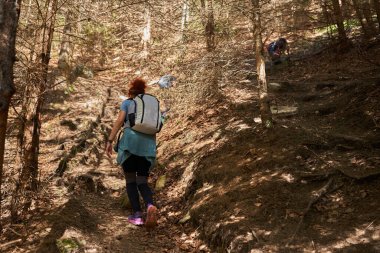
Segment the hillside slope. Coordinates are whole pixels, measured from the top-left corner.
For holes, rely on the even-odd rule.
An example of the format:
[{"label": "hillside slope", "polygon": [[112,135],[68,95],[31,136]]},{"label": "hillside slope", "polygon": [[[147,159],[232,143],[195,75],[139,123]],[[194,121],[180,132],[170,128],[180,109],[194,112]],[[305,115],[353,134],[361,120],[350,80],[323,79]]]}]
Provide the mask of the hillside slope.
[{"label": "hillside slope", "polygon": [[[376,252],[380,251],[379,223],[377,218],[380,214],[379,190],[380,160],[379,153],[380,141],[380,77],[379,65],[369,63],[356,50],[344,55],[325,54],[273,67],[269,72],[270,90],[275,127],[271,130],[265,130],[256,122],[259,115],[257,91],[253,82],[244,75],[234,77],[239,80],[221,89],[224,99],[196,109],[187,115],[172,120],[165,126],[166,130],[160,137],[159,160],[165,168],[165,172],[170,179],[171,185],[159,198],[169,197],[170,210],[164,214],[179,214],[172,221],[178,221],[189,211],[191,225],[183,225],[190,231],[196,228],[200,234],[213,248],[213,252],[324,252]],[[248,59],[242,56],[234,67],[248,70],[255,67],[246,63]],[[380,49],[378,45],[366,54],[380,60]],[[227,67],[222,73],[231,72]]]},{"label": "hillside slope", "polygon": [[[41,146],[41,191],[36,197],[30,217],[23,224],[9,225],[2,236],[2,248],[8,252],[62,252],[62,247],[71,248],[72,252],[317,252],[378,252],[380,248],[380,233],[379,168],[380,82],[379,67],[354,50],[347,54],[338,56],[330,52],[269,68],[270,95],[275,123],[274,129],[266,130],[258,123],[259,111],[256,85],[251,73],[254,68],[250,46],[243,51],[234,52],[232,47],[225,56],[227,63],[220,68],[225,83],[219,83],[220,95],[201,102],[188,98],[191,94],[180,92],[194,89],[189,81],[203,71],[195,72],[203,62],[194,61],[194,66],[177,66],[178,85],[170,92],[149,90],[173,105],[163,130],[158,137],[158,163],[152,172],[151,184],[155,184],[161,176],[166,176],[166,185],[156,192],[156,199],[161,213],[158,227],[153,233],[128,225],[126,221],[129,209],[122,205],[124,186],[123,175],[113,160],[104,155],[104,143],[118,109],[125,86],[126,73],[119,69],[99,73],[91,80],[79,78],[75,90],[69,93],[63,85],[50,92],[44,111]],[[365,52],[374,59],[380,59],[380,46],[376,46]],[[150,81],[157,75],[145,73]]]}]

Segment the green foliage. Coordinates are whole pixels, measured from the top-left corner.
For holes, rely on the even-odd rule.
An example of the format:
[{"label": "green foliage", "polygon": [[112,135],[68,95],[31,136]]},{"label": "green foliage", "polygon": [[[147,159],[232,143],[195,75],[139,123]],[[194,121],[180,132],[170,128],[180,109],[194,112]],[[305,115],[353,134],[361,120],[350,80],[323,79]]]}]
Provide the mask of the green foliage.
[{"label": "green foliage", "polygon": [[[316,29],[317,32],[322,33],[326,33],[328,32],[332,34],[336,34],[338,33],[338,29],[336,24],[332,24],[325,27]],[[360,26],[360,22],[356,19],[350,19],[344,21],[344,26],[346,30],[349,30],[355,28],[359,28]]]},{"label": "green foliage", "polygon": [[132,207],[127,194],[124,192],[120,197],[119,202],[122,208],[125,209],[130,209]]},{"label": "green foliage", "polygon": [[183,224],[192,219],[191,218],[190,212],[187,212],[183,218],[178,222],[181,224]]},{"label": "green foliage", "polygon": [[75,90],[75,86],[72,84],[70,84],[65,88],[64,93],[64,94],[68,95],[74,92]]},{"label": "green foliage", "polygon": [[359,20],[355,19],[348,19],[350,20],[345,20],[344,23],[344,25],[346,29],[349,28],[355,28],[360,27],[360,23]]},{"label": "green foliage", "polygon": [[199,20],[194,20],[194,21],[189,23],[188,26],[188,30],[191,32],[195,33],[199,33],[199,32],[204,30],[204,27],[201,21]]},{"label": "green foliage", "polygon": [[81,247],[80,243],[75,239],[73,238],[67,238],[63,239],[60,239],[56,240],[56,244],[58,248],[60,253],[69,253],[73,252]]},{"label": "green foliage", "polygon": [[64,15],[59,13],[58,12],[56,19],[56,26],[63,26],[65,25],[65,21],[66,19]]},{"label": "green foliage", "polygon": [[155,188],[156,191],[162,190],[165,186],[166,182],[166,175],[162,175],[157,179],[156,183]]},{"label": "green foliage", "polygon": [[115,44],[116,40],[116,36],[114,35],[113,30],[111,27],[107,27],[106,25],[98,23],[97,24],[93,23],[87,23],[84,27],[83,31],[85,35],[89,42],[91,42],[95,44],[96,42],[100,43],[104,43],[103,45],[107,47],[112,45]]}]

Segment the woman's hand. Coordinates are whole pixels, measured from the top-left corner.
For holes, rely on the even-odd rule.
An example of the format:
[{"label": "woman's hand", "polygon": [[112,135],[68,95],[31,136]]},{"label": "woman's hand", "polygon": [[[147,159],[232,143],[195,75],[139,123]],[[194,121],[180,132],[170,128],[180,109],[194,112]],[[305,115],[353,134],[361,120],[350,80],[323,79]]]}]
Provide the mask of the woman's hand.
[{"label": "woman's hand", "polygon": [[105,150],[108,157],[111,157],[113,149],[113,145],[112,144],[116,137],[117,133],[124,123],[126,116],[126,112],[124,111],[120,111],[117,119],[114,124],[110,134],[107,141]]},{"label": "woman's hand", "polygon": [[111,141],[107,141],[106,148],[105,150],[108,157],[111,157],[113,149],[112,144],[112,142]]}]

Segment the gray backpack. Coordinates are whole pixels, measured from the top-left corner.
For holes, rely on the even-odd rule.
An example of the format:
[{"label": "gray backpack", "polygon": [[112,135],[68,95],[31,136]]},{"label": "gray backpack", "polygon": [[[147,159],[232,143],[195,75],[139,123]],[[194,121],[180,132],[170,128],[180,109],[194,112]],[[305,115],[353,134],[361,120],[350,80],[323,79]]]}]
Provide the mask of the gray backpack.
[{"label": "gray backpack", "polygon": [[162,119],[160,109],[160,105],[159,101],[155,96],[148,94],[138,94],[135,98],[131,99],[132,103],[131,102],[128,108],[128,122],[131,128],[136,131],[141,133],[153,135],[157,133],[161,130],[162,126]]}]

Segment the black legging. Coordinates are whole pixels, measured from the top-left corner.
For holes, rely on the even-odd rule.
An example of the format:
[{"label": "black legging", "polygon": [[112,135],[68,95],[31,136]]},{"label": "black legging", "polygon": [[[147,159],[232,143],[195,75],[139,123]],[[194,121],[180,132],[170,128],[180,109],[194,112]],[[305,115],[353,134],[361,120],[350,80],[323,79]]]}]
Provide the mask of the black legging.
[{"label": "black legging", "polygon": [[141,212],[141,208],[139,198],[139,191],[146,205],[151,204],[153,205],[153,193],[148,185],[148,181],[149,171],[151,164],[145,157],[138,156],[132,154],[122,165],[123,170],[125,175],[126,181],[127,194],[134,212]]}]

